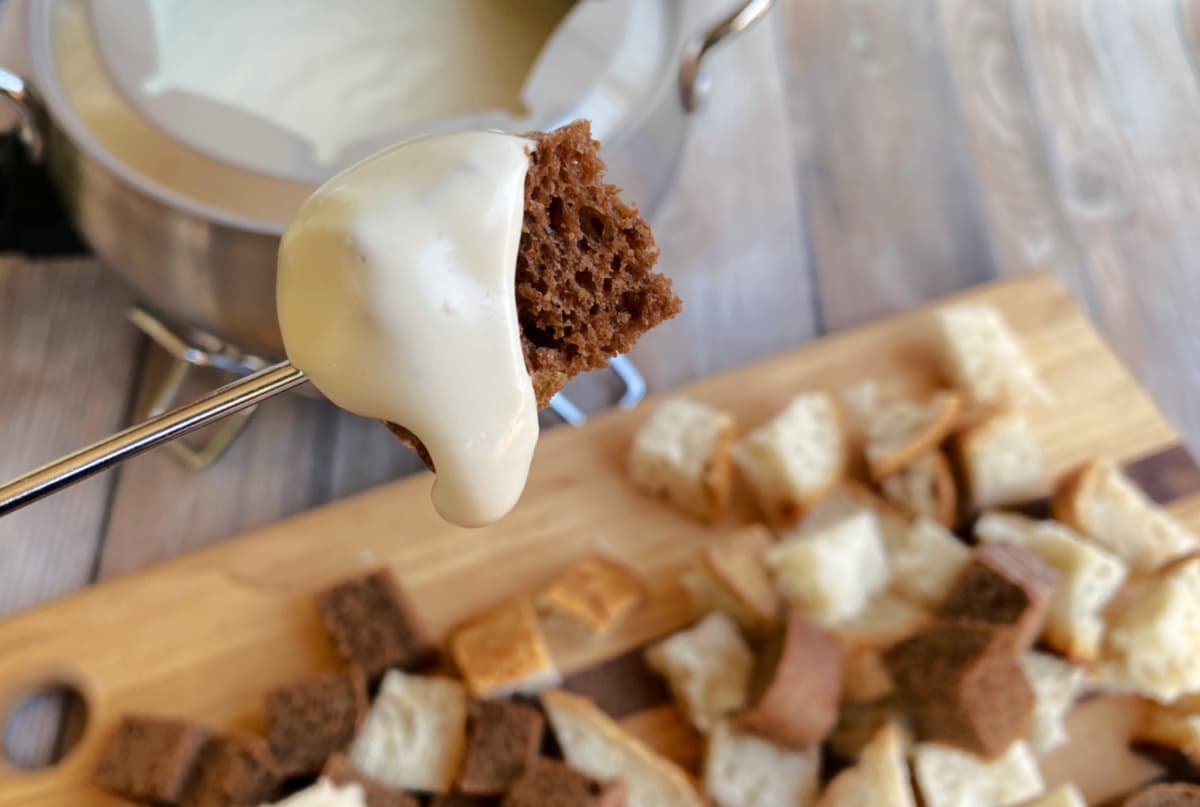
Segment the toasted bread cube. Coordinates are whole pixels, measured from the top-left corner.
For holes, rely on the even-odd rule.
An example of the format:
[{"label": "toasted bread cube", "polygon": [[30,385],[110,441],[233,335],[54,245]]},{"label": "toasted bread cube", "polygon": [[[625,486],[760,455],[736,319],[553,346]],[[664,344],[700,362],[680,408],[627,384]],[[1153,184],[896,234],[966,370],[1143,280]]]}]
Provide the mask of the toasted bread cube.
[{"label": "toasted bread cube", "polygon": [[1073,474],[1059,490],[1054,499],[1054,516],[1126,561],[1136,572],[1152,571],[1172,560],[1200,549],[1200,537],[1152,502],[1125,474],[1111,457],[1092,461]]},{"label": "toasted bread cube", "polygon": [[892,697],[885,697],[874,701],[853,703],[844,703],[840,711],[838,723],[824,745],[832,755],[845,761],[854,761],[860,758],[864,750],[883,728],[894,724],[900,732],[902,744],[908,752],[912,745],[912,736],[907,717],[898,700]]},{"label": "toasted bread cube", "polygon": [[967,499],[973,512],[1032,499],[1042,494],[1046,485],[1046,473],[1042,449],[1028,419],[1019,414],[1000,414],[957,434],[956,443],[967,489]]},{"label": "toasted bread cube", "polygon": [[1143,707],[1141,720],[1132,737],[1134,743],[1148,744],[1177,751],[1193,765],[1200,765],[1200,703],[1178,703],[1168,706],[1150,702]]},{"label": "toasted bread cube", "polygon": [[881,491],[887,499],[911,517],[927,518],[947,528],[952,527],[957,515],[958,492],[952,469],[944,453],[938,449],[921,455],[904,467],[880,481]]},{"label": "toasted bread cube", "polygon": [[1038,753],[1053,749],[1065,743],[1069,739],[1064,724],[1064,719],[1082,690],[1087,674],[1085,669],[1048,654],[1030,651],[1019,657],[1019,662],[1033,690],[1035,697],[1034,710],[1028,737],[1029,745]]},{"label": "toasted bread cube", "polygon": [[530,694],[558,683],[561,678],[549,654],[532,604],[526,598],[519,598],[494,608],[456,629],[449,640],[451,654],[470,692],[477,697],[501,697],[516,693]]},{"label": "toasted bread cube", "polygon": [[1156,782],[1144,786],[1123,802],[1122,807],[1189,807],[1200,803],[1200,785],[1189,782]]},{"label": "toasted bread cube", "polygon": [[1098,658],[1104,627],[1102,612],[1117,593],[1127,576],[1127,568],[1117,557],[1093,545],[1066,526],[1053,521],[1038,521],[1016,514],[988,512],[976,522],[975,534],[983,542],[1003,541],[1023,546],[1060,572],[1064,581],[1052,601],[1043,634],[1046,643],[1072,660],[1084,662]]},{"label": "toasted bread cube", "polygon": [[864,511],[817,531],[799,535],[769,548],[764,555],[765,562],[772,571],[779,589],[785,598],[803,613],[823,625],[831,625],[854,616],[863,609],[873,596],[888,584],[889,572],[883,543],[875,515]]},{"label": "toasted bread cube", "polygon": [[572,767],[603,782],[619,780],[624,783],[627,796],[627,807],[704,807],[705,802],[688,773],[674,763],[659,755],[623,729],[588,699],[560,690],[543,692],[540,698],[565,759]]},{"label": "toasted bread cube", "polygon": [[770,632],[778,622],[781,606],[781,599],[762,560],[762,553],[775,542],[766,526],[754,523],[710,544],[702,550],[697,565],[683,576],[683,584],[698,607],[703,611],[719,610],[729,614],[750,636],[762,636]]},{"label": "toasted bread cube", "polygon": [[[602,782],[575,769],[561,761],[539,757],[531,760],[504,796],[502,807],[548,807],[560,805],[564,807],[623,807],[626,803],[624,787],[620,780]],[[489,800],[480,804],[492,804]]]},{"label": "toasted bread cube", "polygon": [[597,634],[606,631],[646,598],[646,587],[632,570],[615,560],[600,554],[590,554],[569,565],[538,597],[538,609],[549,618],[566,623],[587,633]]},{"label": "toasted bread cube", "polygon": [[738,733],[725,721],[716,724],[708,739],[704,763],[704,788],[718,807],[808,807],[814,803],[819,783],[820,767],[820,748],[799,751],[783,748],[752,734]]},{"label": "toasted bread cube", "polygon": [[1087,803],[1078,788],[1071,784],[1066,784],[1022,804],[1022,807],[1087,807]]},{"label": "toasted bread cube", "polygon": [[790,525],[817,504],[844,474],[846,448],[839,411],[832,396],[824,392],[801,394],[773,419],[746,435],[734,446],[734,461],[757,501],[768,524],[778,527]]},{"label": "toasted bread cube", "polygon": [[719,719],[746,706],[750,675],[754,661],[753,654],[734,621],[722,612],[713,612],[692,627],[678,632],[648,648],[644,653],[648,665],[666,679],[675,697],[692,723],[703,732],[708,732]]},{"label": "toasted bread cube", "polygon": [[886,724],[872,739],[862,751],[857,763],[838,774],[828,786],[818,802],[818,807],[915,807],[916,801],[909,775],[903,731],[896,724]]},{"label": "toasted bread cube", "polygon": [[923,607],[930,608],[937,606],[948,594],[969,560],[970,550],[952,533],[936,522],[925,518],[919,518],[905,531],[903,544],[889,546],[888,561],[891,571],[893,589],[903,597]]},{"label": "toasted bread cube", "polygon": [[922,403],[907,400],[897,401],[880,409],[868,425],[865,453],[871,475],[875,480],[880,480],[898,472],[918,457],[935,449],[950,433],[956,424],[961,403],[960,397],[957,393],[943,391],[935,394],[928,402]]},{"label": "toasted bread cube", "polygon": [[455,779],[464,752],[467,709],[466,691],[459,681],[443,677],[410,675],[393,669],[387,673],[350,750],[350,761],[359,771],[387,786],[438,793],[447,792]]},{"label": "toasted bread cube", "polygon": [[1042,793],[1044,787],[1037,761],[1028,745],[1017,741],[1002,755],[991,761],[984,760],[971,754],[933,743],[917,744],[914,753],[914,773],[925,807],[1004,807],[1018,804]]},{"label": "toasted bread cube", "polygon": [[646,494],[663,499],[688,514],[707,522],[717,522],[727,510],[733,486],[732,449],[735,425],[731,416],[706,405],[684,398],[677,398],[660,404],[634,437],[629,457],[629,472],[634,485]]},{"label": "toasted bread cube", "polygon": [[1112,615],[1104,650],[1107,671],[1116,679],[1148,697],[1163,703],[1170,703],[1182,695],[1200,690],[1200,558],[1194,558],[1171,568],[1140,590],[1132,600]]},{"label": "toasted bread cube", "polygon": [[942,344],[944,369],[950,381],[958,388],[964,391],[972,403],[997,408],[1008,408],[1051,401],[1051,397],[1017,338],[1000,312],[992,305],[967,303],[945,308],[938,312],[937,318]]}]

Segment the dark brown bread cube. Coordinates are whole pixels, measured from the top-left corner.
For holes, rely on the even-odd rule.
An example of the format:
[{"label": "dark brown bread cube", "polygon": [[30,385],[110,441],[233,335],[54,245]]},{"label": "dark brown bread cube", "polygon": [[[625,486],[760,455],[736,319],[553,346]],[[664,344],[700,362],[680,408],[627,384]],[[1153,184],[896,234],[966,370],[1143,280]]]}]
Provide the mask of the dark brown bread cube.
[{"label": "dark brown bread cube", "polygon": [[416,798],[401,790],[391,787],[363,774],[355,768],[348,758],[341,754],[333,754],[322,770],[322,776],[336,785],[358,784],[362,789],[365,797],[366,807],[420,807],[420,803]]},{"label": "dark brown bread cube", "polygon": [[1138,791],[1124,802],[1124,807],[1200,807],[1200,785],[1185,783],[1160,783],[1150,785]]},{"label": "dark brown bread cube", "polygon": [[978,623],[939,623],[891,648],[885,655],[885,664],[894,684],[897,697],[905,713],[910,717],[918,739],[947,744],[986,758],[994,758],[1027,733],[1035,702],[1035,695],[1012,651],[1011,638],[1005,631]]},{"label": "dark brown bread cube", "polygon": [[361,669],[352,667],[344,671],[322,674],[276,689],[268,694],[265,706],[267,739],[279,770],[286,777],[315,774],[331,755],[346,748],[351,742],[368,706],[366,678]]},{"label": "dark brown bread cube", "polygon": [[624,787],[619,782],[603,783],[572,768],[562,761],[538,758],[530,762],[505,796],[502,807],[623,807],[626,802]]},{"label": "dark brown bread cube", "polygon": [[757,658],[752,678],[748,708],[735,719],[736,728],[759,735],[779,745],[796,749],[805,749],[821,743],[836,725],[843,677],[841,648],[839,643],[821,628],[798,614],[788,619],[782,632],[771,640]]},{"label": "dark brown bread cube", "polygon": [[521,773],[528,762],[538,755],[544,732],[544,718],[537,709],[522,703],[493,700],[476,700],[469,703],[466,749],[457,785],[458,790],[466,794],[497,795],[506,791]]},{"label": "dark brown bread cube", "polygon": [[178,801],[194,771],[201,752],[210,736],[206,729],[185,721],[131,715],[124,717],[105,747],[93,776],[93,784],[131,801],[154,803],[174,803]]},{"label": "dark brown bread cube", "polygon": [[272,759],[267,742],[260,737],[249,735],[230,735],[210,740],[204,748],[195,774],[188,784],[180,801],[181,807],[245,807],[273,800],[279,789],[281,779]]},{"label": "dark brown bread cube", "polygon": [[1002,542],[989,542],[977,547],[937,612],[938,617],[952,621],[975,621],[1001,627],[1009,631],[1014,650],[1020,652],[1030,647],[1041,631],[1053,597],[1062,581],[1062,575],[1024,547]]},{"label": "dark brown bread cube", "polygon": [[430,663],[436,659],[437,651],[403,590],[391,572],[386,569],[345,581],[318,593],[316,600],[317,608],[336,649],[347,663],[362,668],[371,682],[378,680],[386,670],[393,667],[408,670]]}]

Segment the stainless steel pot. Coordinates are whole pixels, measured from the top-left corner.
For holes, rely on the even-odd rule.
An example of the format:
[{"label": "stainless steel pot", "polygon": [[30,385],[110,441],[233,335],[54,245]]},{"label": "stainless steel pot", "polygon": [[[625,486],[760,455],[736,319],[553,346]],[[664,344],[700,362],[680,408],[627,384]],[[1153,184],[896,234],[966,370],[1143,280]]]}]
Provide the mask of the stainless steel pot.
[{"label": "stainless steel pot", "polygon": [[[29,64],[24,70],[0,70],[0,91],[18,107],[22,136],[32,159],[43,161],[74,225],[103,262],[130,284],[147,307],[171,321],[216,336],[242,350],[269,357],[283,355],[275,312],[275,256],[282,225],[232,213],[217,204],[205,204],[166,187],[119,160],[91,132],[69,101],[55,57],[55,24],[64,0],[26,4]],[[668,187],[683,145],[691,113],[699,107],[705,92],[702,71],[712,50],[765,15],[774,0],[747,0],[725,19],[704,29],[693,20],[695,6],[684,0],[658,0],[664,4],[670,36],[668,66],[626,126],[605,136],[610,175],[645,210],[653,210]]]}]

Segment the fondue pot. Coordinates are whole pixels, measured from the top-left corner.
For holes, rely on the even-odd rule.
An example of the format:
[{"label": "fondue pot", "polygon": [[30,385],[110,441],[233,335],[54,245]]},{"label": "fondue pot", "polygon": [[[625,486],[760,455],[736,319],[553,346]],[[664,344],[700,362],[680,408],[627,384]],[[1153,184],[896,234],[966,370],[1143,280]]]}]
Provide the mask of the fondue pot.
[{"label": "fondue pot", "polygon": [[[240,372],[256,369],[284,352],[275,314],[275,265],[278,240],[289,217],[313,188],[312,177],[299,180],[251,170],[165,134],[120,94],[97,53],[85,0],[8,0],[4,24],[20,26],[25,55],[6,48],[0,73],[0,91],[17,107],[20,135],[30,161],[43,165],[73,225],[98,257],[132,287],[144,309],[138,324],[179,357]],[[648,213],[656,206],[670,182],[693,111],[699,107],[706,90],[702,72],[714,47],[739,33],[766,13],[773,0],[744,0],[717,24],[698,18],[694,0],[625,0],[624,9],[641,16],[626,26],[609,64],[577,104],[552,87],[541,98],[528,99],[530,129],[547,129],[581,116],[593,120],[593,134],[604,143],[611,178]],[[596,13],[594,9],[622,5],[621,0],[581,0],[573,5],[562,25],[578,14]],[[554,47],[555,31],[546,48],[570,62],[570,48]],[[207,357],[202,362],[187,358],[188,344]],[[556,65],[540,65],[542,75],[554,75]]]}]

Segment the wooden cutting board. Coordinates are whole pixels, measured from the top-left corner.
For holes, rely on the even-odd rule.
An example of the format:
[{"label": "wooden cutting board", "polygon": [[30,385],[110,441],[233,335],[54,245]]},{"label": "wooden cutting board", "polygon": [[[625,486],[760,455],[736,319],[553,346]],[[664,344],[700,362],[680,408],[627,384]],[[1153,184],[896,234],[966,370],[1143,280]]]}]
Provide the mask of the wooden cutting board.
[{"label": "wooden cutting board", "polygon": [[[631,435],[654,401],[633,411],[608,413],[581,429],[556,428],[540,442],[524,499],[509,517],[488,529],[468,530],[449,526],[436,516],[428,500],[430,476],[413,477],[281,522],[238,539],[14,616],[0,624],[0,716],[29,689],[54,681],[77,688],[87,704],[87,722],[80,742],[58,766],[33,773],[0,766],[0,806],[117,804],[88,785],[89,774],[115,721],[128,710],[193,717],[219,727],[261,730],[261,695],[276,685],[337,665],[311,605],[312,592],[335,580],[383,565],[396,570],[431,627],[437,632],[510,595],[534,590],[587,549],[620,555],[645,576],[653,592],[651,601],[612,634],[590,645],[553,648],[570,687],[587,693],[666,754],[692,764],[700,743],[644,672],[635,649],[695,617],[677,582],[678,571],[701,545],[747,518],[744,505],[722,525],[704,528],[635,493],[624,478],[623,460]],[[1200,476],[1157,409],[1100,339],[1060,285],[1049,276],[1033,276],[966,292],[955,299],[986,300],[999,307],[1019,333],[1056,398],[1054,406],[1031,411],[1051,469],[1057,475],[1094,454],[1112,454],[1128,462],[1141,483],[1195,527],[1200,528]],[[870,375],[888,390],[922,392],[935,384],[929,308],[838,335],[727,374],[699,381],[680,391],[733,412],[746,428],[762,421],[800,391],[847,386]]]}]

